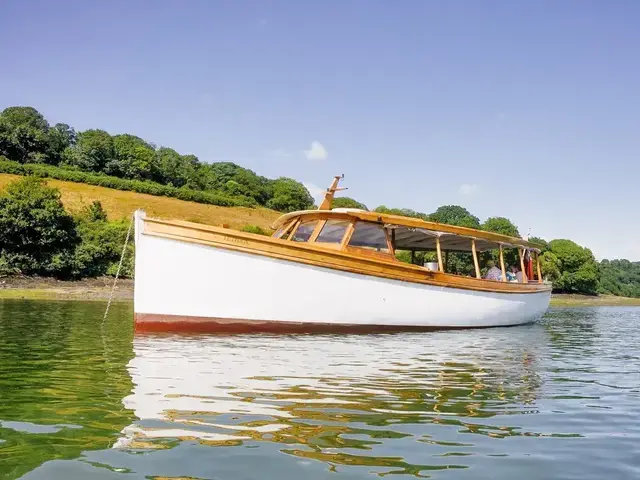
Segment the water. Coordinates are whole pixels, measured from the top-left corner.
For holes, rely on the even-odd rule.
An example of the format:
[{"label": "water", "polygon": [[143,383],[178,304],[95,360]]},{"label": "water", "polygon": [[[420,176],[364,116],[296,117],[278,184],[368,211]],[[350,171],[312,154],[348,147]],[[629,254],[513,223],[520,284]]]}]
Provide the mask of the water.
[{"label": "water", "polygon": [[446,479],[605,479],[640,479],[640,308],[552,309],[542,323],[526,327],[413,334],[334,336],[133,336],[130,305],[113,305],[105,328],[100,327],[104,303],[1,301],[0,306],[0,479],[197,479],[368,478],[410,476]]}]

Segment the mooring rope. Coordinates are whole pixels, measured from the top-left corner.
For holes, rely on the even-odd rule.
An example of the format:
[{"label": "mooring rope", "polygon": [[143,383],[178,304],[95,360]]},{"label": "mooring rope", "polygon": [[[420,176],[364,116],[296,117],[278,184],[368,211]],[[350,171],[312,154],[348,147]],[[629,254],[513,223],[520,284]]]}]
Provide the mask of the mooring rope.
[{"label": "mooring rope", "polygon": [[136,215],[132,215],[131,221],[129,226],[123,247],[122,252],[116,273],[106,308],[103,319],[103,324],[107,317],[110,306],[112,302],[113,297],[116,286],[126,253],[126,249],[129,241],[131,231],[134,224],[135,216]]}]

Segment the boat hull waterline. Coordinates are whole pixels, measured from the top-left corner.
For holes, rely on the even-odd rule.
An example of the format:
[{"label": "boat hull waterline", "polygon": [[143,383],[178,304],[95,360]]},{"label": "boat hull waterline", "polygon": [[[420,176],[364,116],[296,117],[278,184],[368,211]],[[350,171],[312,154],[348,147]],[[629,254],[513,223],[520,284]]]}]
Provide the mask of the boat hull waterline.
[{"label": "boat hull waterline", "polygon": [[134,307],[137,332],[154,331],[230,332],[259,331],[273,332],[426,330],[431,329],[509,326],[536,322],[548,308],[551,293],[549,289],[520,293],[487,291],[412,282],[341,270],[328,266],[314,265],[197,242],[185,235],[185,226],[181,226],[176,235],[161,235],[145,232],[146,221],[142,212],[136,212],[136,242]]}]

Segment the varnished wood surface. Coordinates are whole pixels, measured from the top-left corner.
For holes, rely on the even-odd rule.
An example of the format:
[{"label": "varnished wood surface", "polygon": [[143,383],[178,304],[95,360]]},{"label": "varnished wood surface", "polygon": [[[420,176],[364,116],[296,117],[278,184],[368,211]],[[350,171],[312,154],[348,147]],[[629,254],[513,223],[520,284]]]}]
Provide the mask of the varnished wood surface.
[{"label": "varnished wood surface", "polygon": [[267,320],[252,320],[232,318],[204,317],[157,314],[135,313],[135,334],[155,334],[164,332],[173,334],[210,333],[230,334],[263,333],[293,334],[326,333],[334,334],[338,333],[363,334],[401,332],[414,331],[418,332],[444,330],[483,328],[488,327],[478,326],[450,327],[416,326],[376,325],[294,322],[290,322]]},{"label": "varnished wood surface", "polygon": [[282,216],[274,223],[273,227],[277,229],[282,223],[292,218],[300,216],[305,220],[316,218],[327,219],[325,218],[359,219],[364,221],[404,226],[408,227],[421,228],[432,231],[452,234],[470,238],[482,239],[501,244],[512,246],[520,246],[539,251],[540,245],[522,239],[485,231],[470,228],[430,222],[415,218],[372,212],[361,211],[342,212],[309,210],[289,213]]},{"label": "varnished wood surface", "polygon": [[471,290],[504,293],[523,294],[549,291],[550,287],[538,283],[525,284],[487,280],[430,271],[421,267],[400,262],[390,255],[364,255],[359,251],[344,251],[328,249],[321,245],[298,242],[293,242],[265,236],[182,221],[174,221],[146,218],[143,224],[143,234],[150,235],[236,251],[354,273],[414,283]]}]

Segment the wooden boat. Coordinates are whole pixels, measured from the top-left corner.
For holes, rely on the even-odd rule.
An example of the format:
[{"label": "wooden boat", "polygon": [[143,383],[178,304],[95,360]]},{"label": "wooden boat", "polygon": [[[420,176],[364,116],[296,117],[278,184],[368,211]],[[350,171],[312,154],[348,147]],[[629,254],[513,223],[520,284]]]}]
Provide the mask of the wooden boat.
[{"label": "wooden boat", "polygon": [[[318,210],[298,211],[282,215],[274,224],[275,233],[271,237],[189,222],[149,218],[139,209],[135,215],[135,260],[134,309],[136,331],[183,331],[238,332],[247,331],[296,332],[319,331],[373,331],[504,326],[530,323],[538,320],[548,308],[552,289],[542,279],[537,246],[523,239],[467,228],[430,222],[419,219],[354,209],[330,209],[341,176],[335,178]],[[473,258],[475,276],[466,276],[447,273],[447,252],[468,252]],[[482,279],[478,253],[499,250],[501,280]],[[505,248],[517,248],[521,271],[526,273],[521,284],[507,281],[503,252]],[[400,251],[433,251],[437,261],[425,266],[401,262],[395,254]]]}]

